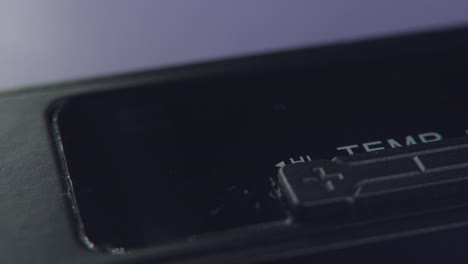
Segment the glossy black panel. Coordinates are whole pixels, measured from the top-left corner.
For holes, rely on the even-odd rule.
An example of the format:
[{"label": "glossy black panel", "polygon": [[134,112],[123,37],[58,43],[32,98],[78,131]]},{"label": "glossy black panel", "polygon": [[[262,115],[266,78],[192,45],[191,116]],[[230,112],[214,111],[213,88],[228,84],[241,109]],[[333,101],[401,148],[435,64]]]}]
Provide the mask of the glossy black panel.
[{"label": "glossy black panel", "polygon": [[86,232],[91,240],[101,246],[134,248],[171,241],[190,239],[199,235],[286,219],[287,213],[276,192],[276,172],[283,164],[375,151],[465,135],[467,128],[468,55],[465,49],[446,49],[435,52],[415,52],[410,55],[404,52],[388,57],[361,58],[359,53],[348,54],[347,60],[318,66],[307,60],[273,70],[259,68],[249,73],[228,73],[211,77],[190,78],[120,90],[69,98],[58,112],[58,126],[71,179]]}]

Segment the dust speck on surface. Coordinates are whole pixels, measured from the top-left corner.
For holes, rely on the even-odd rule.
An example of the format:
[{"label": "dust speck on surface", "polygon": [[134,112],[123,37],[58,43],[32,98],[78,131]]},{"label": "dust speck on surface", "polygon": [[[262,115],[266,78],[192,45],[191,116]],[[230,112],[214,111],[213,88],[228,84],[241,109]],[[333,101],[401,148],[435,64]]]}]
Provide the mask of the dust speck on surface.
[{"label": "dust speck on surface", "polygon": [[114,255],[118,255],[125,254],[126,252],[124,248],[112,248],[110,251],[110,253]]},{"label": "dust speck on surface", "polygon": [[255,209],[259,209],[261,207],[261,203],[260,202],[256,202],[255,205]]},{"label": "dust speck on surface", "polygon": [[218,207],[214,208],[214,209],[210,211],[210,213],[212,216],[217,215],[219,214],[222,209],[222,207]]},{"label": "dust speck on surface", "polygon": [[276,187],[276,183],[271,176],[270,178],[269,176],[269,180],[272,187]]},{"label": "dust speck on surface", "polygon": [[281,112],[288,111],[288,106],[286,104],[278,103],[279,104],[275,104],[273,107],[273,110],[276,112]]},{"label": "dust speck on surface", "polygon": [[276,200],[281,198],[281,192],[279,187],[277,183],[273,178],[269,177],[270,182],[271,186],[271,190],[268,195],[270,198]]}]

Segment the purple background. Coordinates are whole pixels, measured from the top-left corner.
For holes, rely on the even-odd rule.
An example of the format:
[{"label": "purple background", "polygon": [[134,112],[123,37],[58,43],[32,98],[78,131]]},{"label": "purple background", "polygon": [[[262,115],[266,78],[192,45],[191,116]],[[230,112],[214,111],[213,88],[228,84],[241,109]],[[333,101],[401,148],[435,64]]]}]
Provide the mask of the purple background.
[{"label": "purple background", "polygon": [[117,0],[1,0],[0,5],[0,90],[29,85],[103,75],[212,59],[290,48],[365,37],[454,25],[468,22],[468,0],[462,0],[255,0],[129,0],[125,1]]}]

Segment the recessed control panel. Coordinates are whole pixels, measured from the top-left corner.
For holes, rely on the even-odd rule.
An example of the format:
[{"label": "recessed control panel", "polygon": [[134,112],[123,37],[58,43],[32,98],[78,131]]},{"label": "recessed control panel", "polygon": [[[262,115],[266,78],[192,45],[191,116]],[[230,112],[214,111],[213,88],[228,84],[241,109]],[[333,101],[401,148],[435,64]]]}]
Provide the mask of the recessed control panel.
[{"label": "recessed control panel", "polygon": [[[345,60],[341,63],[316,65],[313,60],[289,66],[220,75],[152,83],[110,91],[63,98],[54,113],[54,131],[60,145],[59,151],[72,184],[78,216],[90,241],[103,248],[138,248],[206,237],[217,237],[226,232],[245,233],[237,231],[287,223],[294,215],[279,188],[277,174],[283,168],[285,182],[289,181],[289,166],[325,159],[323,166],[315,166],[311,172],[310,183],[303,186],[313,186],[318,178],[325,195],[343,191],[349,176],[338,165],[329,167],[330,160],[337,156],[352,158],[357,155],[377,153],[441,142],[447,139],[467,136],[468,95],[468,78],[466,74],[468,55],[467,49],[443,49],[432,52],[399,53],[390,57]],[[421,174],[427,159],[433,159],[431,155],[416,155],[407,159],[376,163],[374,169],[388,168],[390,176],[405,173]],[[322,214],[315,203],[323,198],[318,192],[300,190],[298,194],[308,196],[292,203],[330,222],[343,222],[348,212],[341,210],[335,215]],[[379,192],[381,185],[370,178],[387,174],[357,174],[361,188],[352,188],[358,197],[369,197]],[[390,196],[382,196],[379,203],[359,201],[361,214],[380,214],[379,208],[390,208],[395,203]],[[338,200],[333,205],[347,206],[350,194],[346,193],[341,204]],[[368,170],[365,165],[355,170]]]}]

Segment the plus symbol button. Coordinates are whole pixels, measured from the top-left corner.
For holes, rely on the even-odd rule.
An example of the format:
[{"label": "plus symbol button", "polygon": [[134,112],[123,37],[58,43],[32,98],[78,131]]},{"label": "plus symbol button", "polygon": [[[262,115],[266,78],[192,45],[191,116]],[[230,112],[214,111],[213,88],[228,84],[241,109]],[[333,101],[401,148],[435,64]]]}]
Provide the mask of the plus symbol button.
[{"label": "plus symbol button", "polygon": [[324,169],[323,167],[316,167],[318,168],[313,168],[313,170],[314,176],[303,178],[303,182],[306,183],[315,182],[319,182],[322,187],[328,192],[331,192],[335,190],[335,184],[333,183],[333,179],[344,180],[344,178],[343,174],[339,173],[333,173],[327,174]]}]

